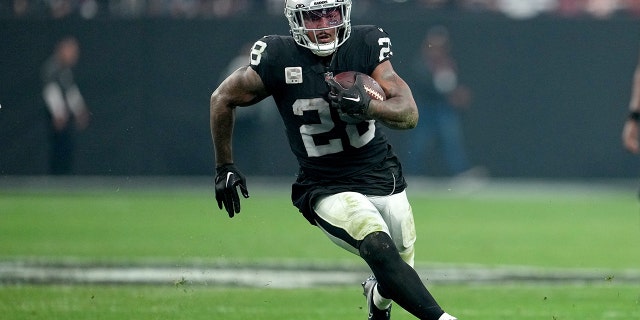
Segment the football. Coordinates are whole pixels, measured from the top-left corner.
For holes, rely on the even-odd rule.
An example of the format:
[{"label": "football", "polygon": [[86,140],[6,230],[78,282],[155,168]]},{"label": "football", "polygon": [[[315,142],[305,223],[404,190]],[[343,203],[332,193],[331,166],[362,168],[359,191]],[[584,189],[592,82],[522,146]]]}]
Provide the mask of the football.
[{"label": "football", "polygon": [[342,72],[334,76],[335,81],[339,83],[343,88],[347,89],[352,87],[356,81],[356,77],[363,77],[363,85],[365,90],[372,99],[379,100],[386,100],[386,96],[382,88],[373,78],[366,74],[354,71],[345,71],[347,72]]}]

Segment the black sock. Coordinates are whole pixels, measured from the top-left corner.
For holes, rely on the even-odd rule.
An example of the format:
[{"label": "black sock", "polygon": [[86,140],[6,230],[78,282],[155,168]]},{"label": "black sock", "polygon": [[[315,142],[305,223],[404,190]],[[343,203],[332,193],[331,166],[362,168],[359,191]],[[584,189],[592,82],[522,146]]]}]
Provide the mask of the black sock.
[{"label": "black sock", "polygon": [[402,260],[392,240],[389,235],[383,232],[376,232],[367,236],[360,242],[359,251],[361,256],[368,264],[376,277],[378,284],[378,292],[384,297],[388,297],[413,315],[420,319],[431,320],[437,320],[444,312],[440,307],[424,285],[415,270],[409,265]]}]

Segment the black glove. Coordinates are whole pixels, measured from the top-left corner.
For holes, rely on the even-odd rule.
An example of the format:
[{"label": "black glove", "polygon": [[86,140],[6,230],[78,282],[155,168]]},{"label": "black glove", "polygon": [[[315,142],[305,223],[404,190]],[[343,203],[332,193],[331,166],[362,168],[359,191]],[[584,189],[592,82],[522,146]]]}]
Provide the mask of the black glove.
[{"label": "black glove", "polygon": [[366,116],[371,98],[365,91],[361,75],[357,75],[354,84],[348,89],[343,88],[332,76],[326,77],[326,81],[330,87],[330,91],[328,95],[332,107],[336,108],[349,115],[362,116]]},{"label": "black glove", "polygon": [[231,219],[235,213],[240,213],[240,201],[236,187],[239,186],[244,198],[248,198],[249,195],[246,184],[246,179],[233,164],[226,164],[216,168],[215,187],[215,194],[218,206],[221,210],[224,207],[228,213]]}]

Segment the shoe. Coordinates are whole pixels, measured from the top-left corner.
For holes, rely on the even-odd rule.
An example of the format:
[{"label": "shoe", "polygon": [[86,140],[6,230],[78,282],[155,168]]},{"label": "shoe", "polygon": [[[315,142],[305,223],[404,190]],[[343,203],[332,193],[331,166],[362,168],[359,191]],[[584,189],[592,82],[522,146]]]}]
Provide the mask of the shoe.
[{"label": "shoe", "polygon": [[445,313],[438,319],[447,320],[459,320],[455,317],[454,317],[447,313]]},{"label": "shoe", "polygon": [[364,291],[364,295],[366,298],[369,312],[368,316],[368,320],[389,320],[390,316],[391,306],[385,310],[381,310],[376,307],[373,301],[373,295],[374,291],[373,291],[377,284],[377,280],[373,275],[366,280],[362,284]]}]

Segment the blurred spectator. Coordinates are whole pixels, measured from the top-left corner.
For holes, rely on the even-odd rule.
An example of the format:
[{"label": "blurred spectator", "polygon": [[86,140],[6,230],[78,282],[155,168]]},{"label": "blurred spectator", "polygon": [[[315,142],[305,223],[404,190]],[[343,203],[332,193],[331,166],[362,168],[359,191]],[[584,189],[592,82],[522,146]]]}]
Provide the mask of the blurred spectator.
[{"label": "blurred spectator", "polygon": [[[247,0],[205,0],[207,11],[203,16],[210,17],[221,17],[221,18],[237,16],[249,10],[251,6],[251,2]],[[282,0],[282,8],[284,8]]]},{"label": "blurred spectator", "polygon": [[623,7],[629,14],[630,15],[636,17],[640,17],[640,0],[623,0],[622,3],[623,3]]},{"label": "blurred spectator", "polygon": [[467,156],[459,113],[469,107],[471,102],[471,91],[460,82],[458,66],[451,54],[451,43],[448,29],[442,26],[436,26],[429,29],[423,41],[421,52],[414,63],[414,96],[418,105],[420,114],[420,120],[417,127],[413,130],[410,146],[410,154],[408,158],[406,172],[414,174],[426,174],[425,167],[430,166],[427,162],[430,157],[428,153],[437,150],[441,150],[449,176],[457,176],[469,171],[473,167]]},{"label": "blurred spectator", "polygon": [[45,62],[42,67],[43,97],[50,119],[49,129],[51,146],[50,157],[50,173],[56,175],[72,173],[75,144],[75,137],[78,132],[83,130],[88,126],[90,115],[80,91],[75,83],[72,70],[79,58],[80,50],[78,41],[73,37],[65,37],[56,44],[53,54]]},{"label": "blurred spectator", "polygon": [[79,14],[82,18],[87,19],[91,19],[95,17],[98,13],[99,11],[99,5],[97,1],[98,0],[82,0],[80,1],[79,10]]},{"label": "blurred spectator", "polygon": [[14,0],[13,3],[13,10],[15,14],[16,17],[21,17],[27,15],[30,9],[30,4],[29,0]]},{"label": "blurred spectator", "polygon": [[51,16],[55,19],[63,18],[69,15],[73,12],[74,8],[74,3],[70,0],[48,0],[47,3],[48,3]]},{"label": "blurred spectator", "polygon": [[555,13],[562,17],[575,17],[581,15],[583,12],[584,4],[586,0],[557,0],[557,4],[554,13]]},{"label": "blurred spectator", "polygon": [[44,0],[13,0],[6,4],[4,3],[1,4],[3,10],[8,10],[8,16],[18,18],[31,18],[38,17],[47,16],[49,11],[47,5]]},{"label": "blurred spectator", "polygon": [[500,11],[510,18],[517,19],[527,19],[535,17],[544,12],[547,12],[554,8],[556,4],[556,0],[525,0],[527,1],[519,0],[497,0],[497,4]]},{"label": "blurred spectator", "polygon": [[619,5],[618,0],[588,0],[585,9],[588,13],[594,17],[601,19],[609,18],[611,16],[618,10]]},{"label": "blurred spectator", "polygon": [[[167,15],[169,10],[168,11],[168,6],[169,0],[149,0],[147,1],[146,10],[146,15],[150,17],[162,17]],[[133,1],[144,1],[142,0],[130,0]]]},{"label": "blurred spectator", "polygon": [[459,5],[461,9],[472,12],[498,12],[496,0],[459,0]]},{"label": "blurred spectator", "polygon": [[[125,18],[130,19],[150,17],[181,19],[210,19],[236,17],[256,12],[279,16],[283,11],[283,0],[4,0],[8,3],[0,2],[0,18],[12,17],[16,18],[33,17],[59,19],[75,15],[88,19],[99,17],[118,19]],[[359,0],[358,9],[353,11],[353,17],[367,17],[374,12],[396,8],[400,11],[413,10],[442,10],[474,13],[475,14],[501,14],[514,19],[526,19],[544,15],[553,15],[565,18],[576,18],[589,17],[597,19],[606,19],[620,13],[635,18],[640,17],[640,0]]]},{"label": "blurred spectator", "polygon": [[449,0],[418,0],[418,4],[424,8],[433,10],[434,9],[442,9],[450,7],[455,7],[455,3],[453,1]]},{"label": "blurred spectator", "polygon": [[[141,0],[110,0],[108,6],[110,14],[117,17],[128,18],[134,18],[144,16],[146,11],[156,7],[157,0],[147,0],[149,1]],[[164,4],[160,6],[160,7],[164,7]]]},{"label": "blurred spectator", "polygon": [[[174,18],[193,18],[199,15],[201,11],[200,4],[201,0],[171,0],[169,4],[169,8],[170,16]],[[229,0],[226,0],[222,2],[229,2]],[[237,0],[235,2],[243,2]]]}]

